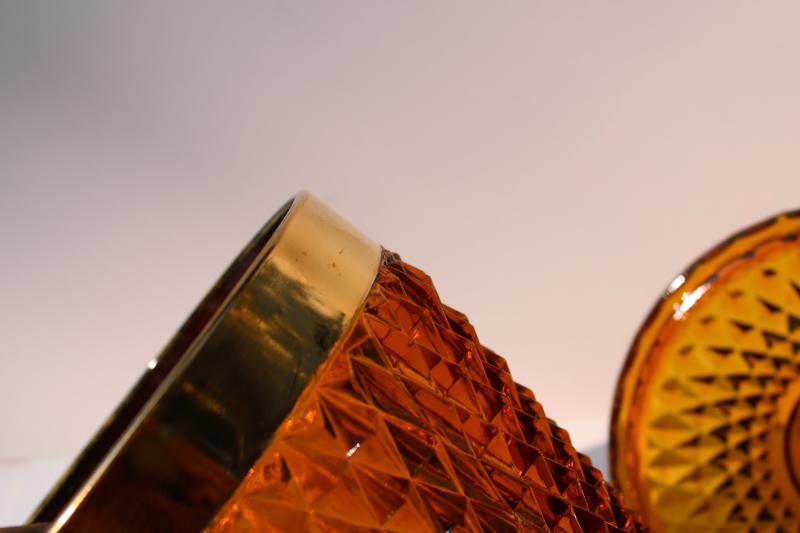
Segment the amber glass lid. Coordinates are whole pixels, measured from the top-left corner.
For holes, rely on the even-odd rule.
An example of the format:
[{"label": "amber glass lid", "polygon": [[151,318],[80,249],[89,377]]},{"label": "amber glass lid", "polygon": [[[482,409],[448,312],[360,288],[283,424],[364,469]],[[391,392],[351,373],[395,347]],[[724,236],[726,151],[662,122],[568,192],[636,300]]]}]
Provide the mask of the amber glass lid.
[{"label": "amber glass lid", "polygon": [[685,272],[674,279],[637,334],[618,384],[611,434],[613,474],[629,505],[638,508],[653,531],[799,531],[800,523],[800,281],[800,210],[775,217],[738,233],[704,255]]}]

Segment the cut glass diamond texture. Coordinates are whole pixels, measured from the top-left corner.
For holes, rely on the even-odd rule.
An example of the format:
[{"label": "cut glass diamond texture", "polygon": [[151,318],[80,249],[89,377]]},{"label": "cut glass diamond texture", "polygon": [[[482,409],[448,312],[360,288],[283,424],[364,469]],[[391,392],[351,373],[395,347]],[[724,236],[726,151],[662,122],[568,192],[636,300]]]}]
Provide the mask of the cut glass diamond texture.
[{"label": "cut glass diamond texture", "polygon": [[589,459],[572,448],[567,432],[548,419],[531,390],[514,382],[505,359],[479,343],[476,333],[465,316],[441,303],[429,277],[387,251],[379,275],[359,315],[313,378],[259,460],[207,529],[210,533],[270,531],[511,531],[611,533],[643,530]]}]

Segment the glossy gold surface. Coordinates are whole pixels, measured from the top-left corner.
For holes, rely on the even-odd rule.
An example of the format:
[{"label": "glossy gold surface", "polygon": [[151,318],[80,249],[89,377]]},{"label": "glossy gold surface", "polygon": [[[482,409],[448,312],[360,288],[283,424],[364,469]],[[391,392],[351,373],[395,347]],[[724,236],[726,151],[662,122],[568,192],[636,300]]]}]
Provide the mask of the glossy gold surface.
[{"label": "glossy gold surface", "polygon": [[644,521],[654,532],[775,531],[800,531],[800,492],[797,479],[800,448],[800,257],[800,212],[777,216],[731,237],[699,259],[684,273],[675,278],[638,333],[618,384],[611,434],[613,475],[628,503],[641,511]]},{"label": "glossy gold surface", "polygon": [[312,375],[356,314],[373,284],[381,260],[381,249],[308,193],[302,193],[283,207],[253,239],[157,359],[152,361],[146,373],[30,520],[53,522],[52,531],[197,531],[202,529],[227,498],[268,443]]}]

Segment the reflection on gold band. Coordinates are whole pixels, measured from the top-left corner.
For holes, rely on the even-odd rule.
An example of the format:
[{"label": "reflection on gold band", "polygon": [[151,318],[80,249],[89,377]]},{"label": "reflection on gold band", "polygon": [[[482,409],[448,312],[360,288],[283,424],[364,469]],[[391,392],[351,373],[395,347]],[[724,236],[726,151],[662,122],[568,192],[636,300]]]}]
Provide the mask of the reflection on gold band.
[{"label": "reflection on gold band", "polygon": [[312,375],[356,314],[373,284],[381,260],[381,249],[310,194],[303,192],[281,209],[249,244],[164,350],[30,520],[54,522],[53,531],[199,531],[218,510],[268,443]]}]

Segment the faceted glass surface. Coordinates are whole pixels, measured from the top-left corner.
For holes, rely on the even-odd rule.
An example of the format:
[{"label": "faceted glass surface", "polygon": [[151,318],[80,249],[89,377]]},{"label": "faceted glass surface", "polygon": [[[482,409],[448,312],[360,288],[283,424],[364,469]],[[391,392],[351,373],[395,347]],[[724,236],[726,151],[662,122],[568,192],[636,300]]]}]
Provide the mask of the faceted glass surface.
[{"label": "faceted glass surface", "polygon": [[614,474],[630,503],[640,509],[646,523],[656,532],[725,532],[800,531],[800,493],[797,486],[800,427],[797,414],[800,394],[800,216],[787,213],[733,237],[707,254],[683,275],[678,277],[639,333],[618,389],[613,452]]},{"label": "faceted glass surface", "polygon": [[566,432],[549,419],[531,391],[513,381],[505,360],[481,344],[465,316],[441,303],[429,277],[388,252],[378,276],[361,313],[319,369],[268,447],[206,531],[215,533],[269,531],[481,531],[600,532],[638,531],[642,529],[589,459],[575,451]]}]

